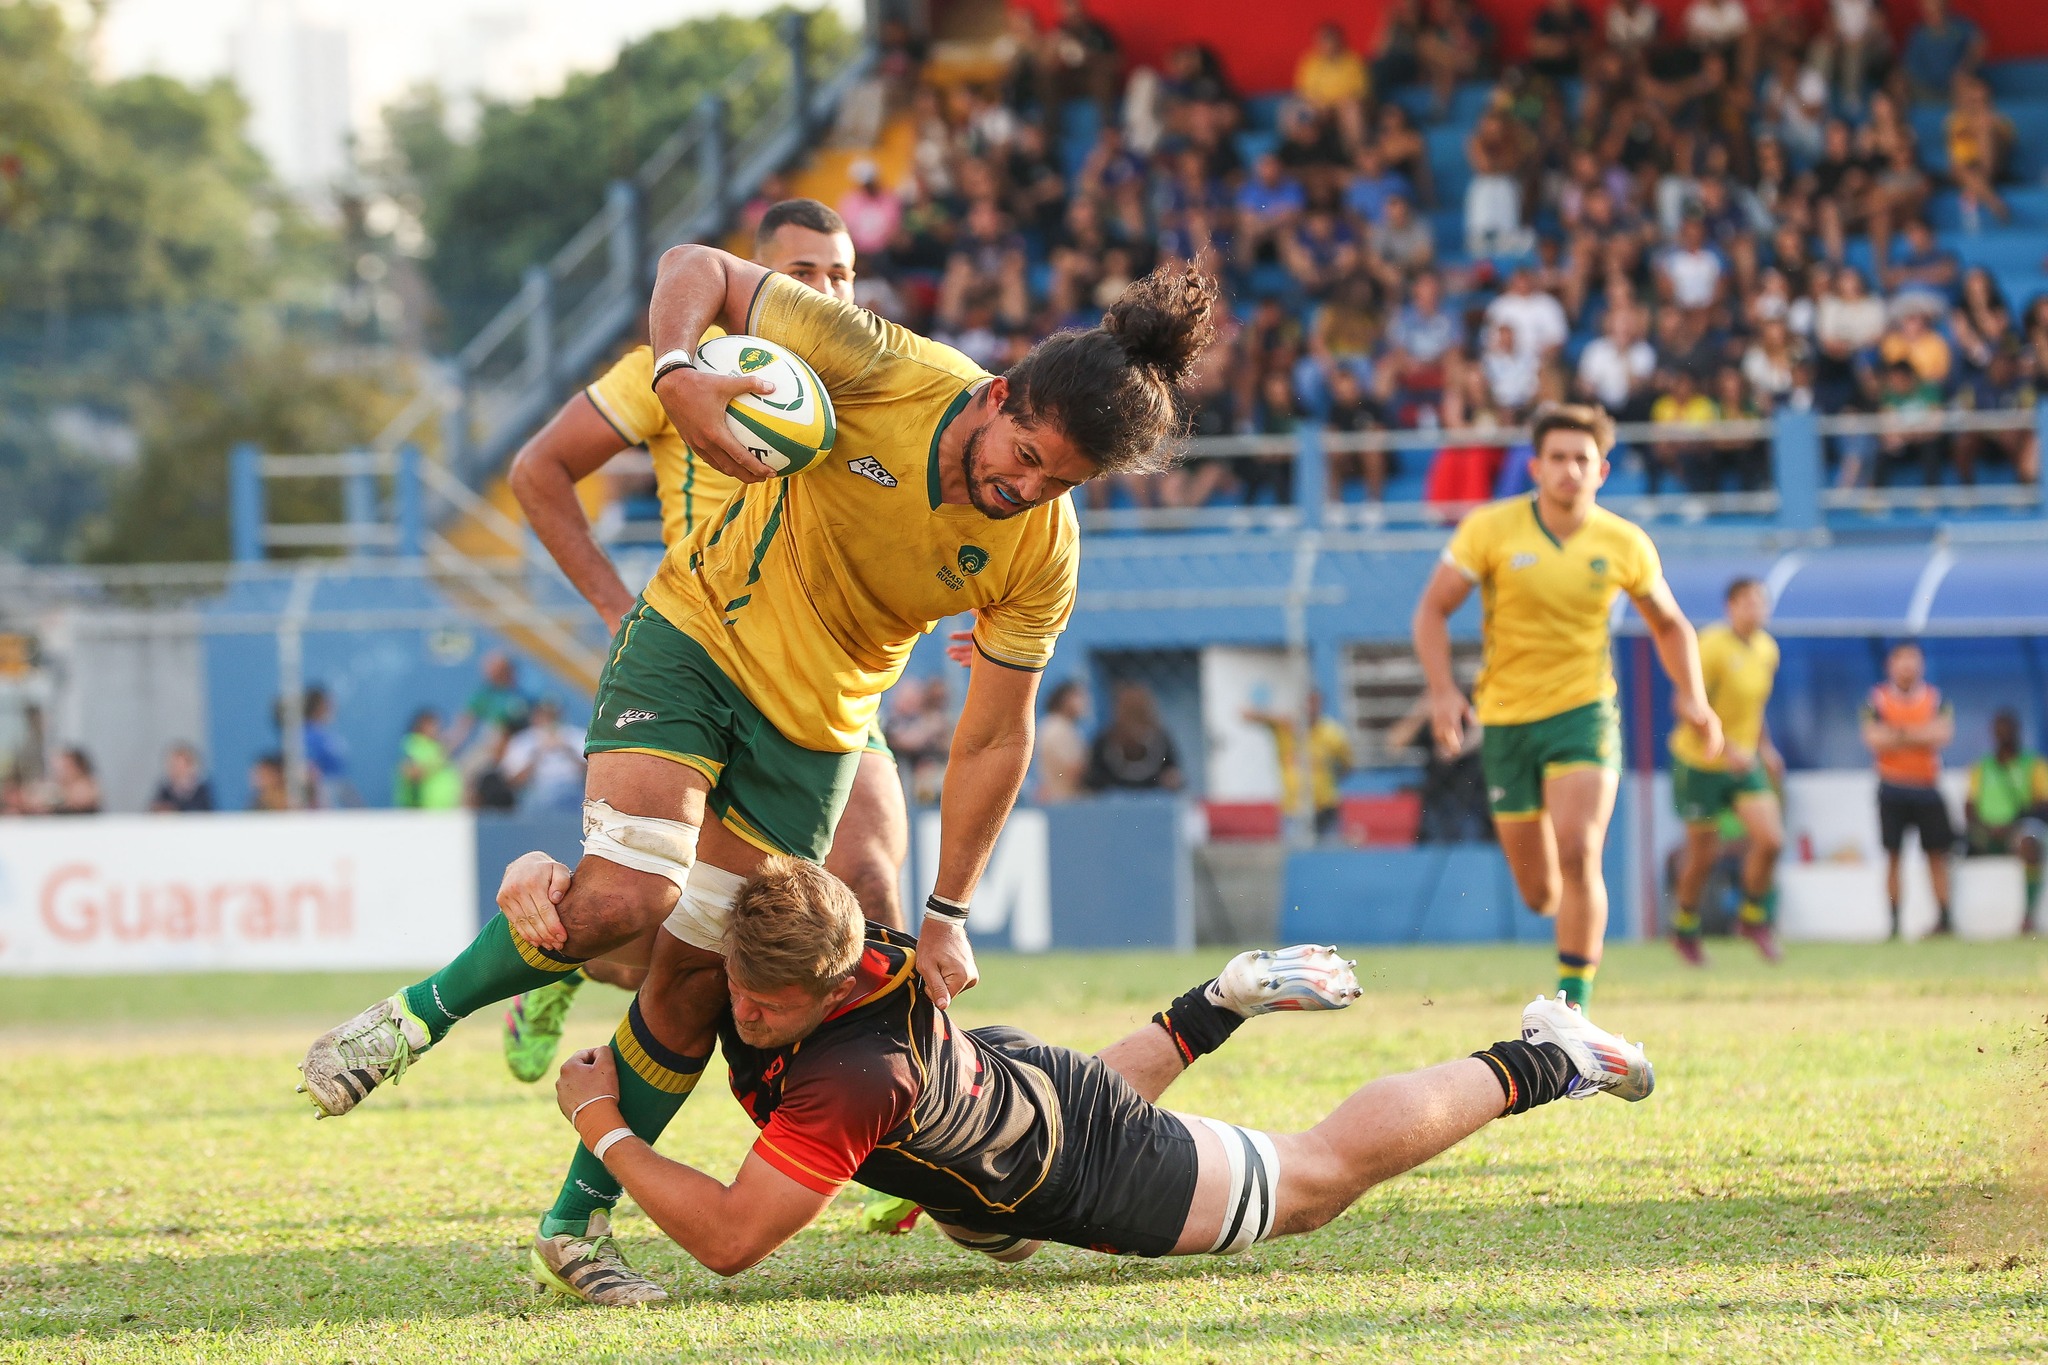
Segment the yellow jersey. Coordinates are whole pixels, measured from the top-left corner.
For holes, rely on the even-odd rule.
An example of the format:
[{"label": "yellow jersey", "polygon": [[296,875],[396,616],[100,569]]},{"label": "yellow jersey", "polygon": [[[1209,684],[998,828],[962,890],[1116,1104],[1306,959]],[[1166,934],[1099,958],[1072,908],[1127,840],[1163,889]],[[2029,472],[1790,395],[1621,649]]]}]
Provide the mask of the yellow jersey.
[{"label": "yellow jersey", "polygon": [[[1708,704],[1721,722],[1727,745],[1755,754],[1764,734],[1765,709],[1773,687],[1781,653],[1773,637],[1759,628],[1746,643],[1724,623],[1714,623],[1698,633],[1698,648]],[[1727,771],[1727,758],[1705,759],[1699,733],[1683,723],[1674,727],[1668,745],[1673,756],[1693,768],[1714,771]]]},{"label": "yellow jersey", "polygon": [[747,332],[788,346],[812,366],[833,401],[839,436],[830,456],[800,475],[745,485],[718,517],[701,523],[688,541],[673,545],[643,594],[653,608],[697,641],[789,741],[814,751],[849,752],[861,747],[881,694],[897,679],[916,639],[944,618],[974,610],[974,647],[993,664],[1027,671],[1043,670],[1073,609],[1079,558],[1078,521],[1066,497],[1000,521],[966,505],[941,504],[940,440],[987,374],[961,353],[772,273],[750,304]]},{"label": "yellow jersey", "polygon": [[1476,688],[1477,715],[1483,725],[1525,724],[1612,696],[1616,690],[1610,654],[1609,616],[1617,595],[1644,596],[1662,579],[1660,558],[1648,535],[1632,523],[1597,506],[1577,532],[1560,544],[1539,519],[1533,494],[1492,502],[1464,517],[1441,559],[1481,589],[1483,660]]},{"label": "yellow jersey", "polygon": [[[704,461],[681,439],[652,388],[654,363],[651,346],[641,345],[630,350],[583,392],[599,413],[627,445],[644,447],[651,457],[660,501],[663,545],[673,546],[688,538],[700,524],[715,517],[740,487],[740,482]],[[725,334],[715,326],[704,333],[703,341]]]},{"label": "yellow jersey", "polygon": [[[1354,750],[1344,726],[1332,717],[1320,716],[1309,731],[1312,811],[1336,809],[1340,803],[1339,781],[1355,764]],[[1297,747],[1298,733],[1291,722],[1277,718],[1266,721],[1274,739],[1281,782],[1283,810],[1303,814],[1300,804],[1300,755]]]}]

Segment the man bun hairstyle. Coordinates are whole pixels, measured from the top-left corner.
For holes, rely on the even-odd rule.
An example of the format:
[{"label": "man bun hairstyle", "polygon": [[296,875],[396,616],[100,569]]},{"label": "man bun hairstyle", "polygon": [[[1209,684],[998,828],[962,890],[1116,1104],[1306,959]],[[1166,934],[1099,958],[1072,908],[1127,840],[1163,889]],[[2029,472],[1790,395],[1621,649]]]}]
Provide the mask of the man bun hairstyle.
[{"label": "man bun hairstyle", "polygon": [[793,198],[777,202],[764,213],[756,228],[755,237],[757,248],[766,243],[785,225],[793,225],[815,232],[831,235],[845,233],[847,229],[843,218],[832,208],[818,200],[807,198]]},{"label": "man bun hairstyle", "polygon": [[1218,294],[1215,281],[1192,266],[1159,269],[1129,285],[1092,330],[1061,332],[1041,342],[1006,373],[1010,390],[1001,410],[1025,427],[1057,427],[1102,473],[1155,473],[1170,467],[1175,454],[1169,446],[1182,424],[1174,393],[1214,334]]},{"label": "man bun hairstyle", "polygon": [[1616,442],[1614,419],[1598,404],[1580,404],[1547,402],[1537,408],[1532,425],[1532,450],[1540,456],[1548,434],[1558,431],[1580,432],[1592,436],[1599,454],[1604,459],[1609,455]]},{"label": "man bun hairstyle", "polygon": [[730,973],[747,989],[764,991],[799,986],[819,996],[851,974],[863,953],[866,925],[856,900],[845,884],[816,864],[786,856],[770,856],[741,888],[729,913],[721,944]]}]

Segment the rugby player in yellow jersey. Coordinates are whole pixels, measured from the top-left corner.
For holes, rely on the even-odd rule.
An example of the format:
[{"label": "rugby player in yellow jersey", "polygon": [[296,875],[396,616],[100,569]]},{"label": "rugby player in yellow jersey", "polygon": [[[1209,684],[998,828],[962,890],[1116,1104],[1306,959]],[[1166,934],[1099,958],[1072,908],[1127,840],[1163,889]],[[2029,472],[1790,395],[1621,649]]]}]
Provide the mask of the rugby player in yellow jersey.
[{"label": "rugby player in yellow jersey", "polygon": [[[1177,421],[1174,389],[1212,333],[1215,284],[1194,270],[1158,272],[1129,286],[1095,328],[1051,337],[998,377],[953,350],[719,250],[683,245],[664,255],[650,313],[656,392],[684,443],[747,487],[668,556],[621,627],[599,685],[588,736],[584,855],[558,905],[545,896],[496,916],[455,962],[316,1039],[302,1068],[320,1113],[346,1114],[383,1080],[399,1075],[464,1015],[555,978],[662,923],[647,977],[613,1041],[624,1123],[651,1142],[698,1082],[729,1001],[720,950],[725,916],[744,881],[776,853],[823,860],[881,693],[898,677],[913,644],[939,620],[974,609],[974,667],[948,760],[936,881],[918,937],[914,965],[938,1008],[978,980],[965,928],[969,900],[1028,769],[1038,677],[1071,613],[1078,567],[1078,524],[1065,493],[1093,477],[1160,468]],[[808,361],[833,399],[839,439],[828,459],[797,477],[775,478],[729,435],[726,404],[763,382],[696,369],[692,347],[711,324],[781,343]],[[605,1215],[621,1191],[600,1160],[580,1147],[531,1252],[542,1282],[603,1304],[636,1304],[666,1296],[622,1263]]]},{"label": "rugby player in yellow jersey", "polygon": [[1442,754],[1457,755],[1474,712],[1454,678],[1448,621],[1477,585],[1481,592],[1483,661],[1476,688],[1484,767],[1495,825],[1518,890],[1528,906],[1555,921],[1560,991],[1571,1004],[1584,1008],[1602,952],[1608,905],[1600,860],[1617,790],[1622,756],[1608,629],[1615,596],[1626,592],[1643,617],[1674,688],[1674,712],[1699,732],[1703,756],[1721,752],[1720,724],[1706,701],[1694,632],[1671,596],[1655,546],[1639,527],[1595,505],[1614,439],[1613,420],[1596,406],[1545,404],[1533,421],[1533,495],[1491,503],[1470,513],[1459,525],[1417,606],[1411,630],[1427,685],[1433,733]]},{"label": "rugby player in yellow jersey", "polygon": [[[643,446],[651,457],[659,494],[665,547],[685,541],[706,518],[716,517],[742,486],[739,480],[701,459],[680,439],[652,388],[654,361],[651,347],[639,344],[571,400],[517,453],[508,480],[539,539],[567,577],[614,633],[636,599],[592,533],[574,486],[628,447]],[[866,918],[900,930],[905,927],[898,886],[908,847],[908,820],[900,780],[878,722],[871,727],[825,866],[854,891]],[[856,254],[844,223],[833,209],[813,199],[787,199],[768,208],[755,232],[755,261],[832,297],[852,302]],[[560,981],[514,998],[506,1018],[505,1048],[508,1064],[519,1079],[533,1082],[549,1071],[567,1009],[585,975],[631,991],[640,985],[656,927],[646,934],[611,957],[593,960]]]},{"label": "rugby player in yellow jersey", "polygon": [[1688,964],[1704,966],[1699,902],[1720,849],[1723,817],[1732,811],[1741,824],[1748,845],[1742,864],[1738,929],[1771,962],[1781,957],[1773,932],[1776,863],[1784,842],[1781,806],[1774,784],[1782,780],[1783,762],[1769,739],[1764,716],[1779,663],[1779,647],[1764,627],[1769,615],[1769,599],[1761,581],[1747,577],[1734,580],[1725,593],[1725,620],[1699,632],[1699,656],[1709,704],[1721,723],[1725,743],[1718,758],[1704,754],[1699,733],[1686,724],[1675,727],[1670,738],[1674,803],[1687,829],[1678,879],[1674,945]]}]

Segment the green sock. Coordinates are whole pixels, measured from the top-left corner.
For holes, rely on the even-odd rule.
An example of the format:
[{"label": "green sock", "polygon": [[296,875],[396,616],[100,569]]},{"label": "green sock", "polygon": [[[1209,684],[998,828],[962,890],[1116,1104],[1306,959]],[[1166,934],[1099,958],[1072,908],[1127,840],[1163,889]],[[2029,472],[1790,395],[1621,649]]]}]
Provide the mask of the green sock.
[{"label": "green sock", "polygon": [[408,1006],[428,1027],[432,1041],[439,1042],[455,1022],[491,1004],[556,981],[579,968],[580,962],[536,947],[517,935],[502,914],[494,915],[468,947],[440,971],[405,990]]},{"label": "green sock", "polygon": [[1739,919],[1744,925],[1767,926],[1775,922],[1778,889],[1774,886],[1762,892],[1753,894],[1746,893],[1739,909]]},{"label": "green sock", "polygon": [[2030,923],[2034,913],[2034,908],[2039,902],[2043,879],[2042,873],[2038,870],[2030,867],[2025,874],[2025,913],[2022,923]]},{"label": "green sock", "polygon": [[[646,1026],[636,998],[610,1043],[620,1082],[619,1107],[628,1127],[649,1144],[657,1139],[699,1081],[709,1057],[687,1057],[665,1048]],[[592,1211],[614,1207],[623,1190],[601,1161],[579,1143],[555,1203],[541,1221],[541,1236],[585,1233]]]},{"label": "green sock", "polygon": [[1697,937],[1702,931],[1702,917],[1698,910],[1680,905],[1676,910],[1673,923],[1675,933],[1684,937]]},{"label": "green sock", "polygon": [[1577,955],[1560,952],[1558,956],[1559,968],[1558,987],[1564,994],[1567,1002],[1583,1011],[1591,997],[1593,979],[1598,969],[1598,962]]}]

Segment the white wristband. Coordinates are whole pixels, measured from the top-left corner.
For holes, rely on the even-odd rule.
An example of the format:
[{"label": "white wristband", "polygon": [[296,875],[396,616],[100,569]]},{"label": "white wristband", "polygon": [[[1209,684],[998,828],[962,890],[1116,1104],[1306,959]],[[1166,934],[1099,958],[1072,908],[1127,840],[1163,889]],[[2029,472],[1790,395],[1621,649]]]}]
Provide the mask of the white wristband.
[{"label": "white wristband", "polygon": [[569,1117],[572,1127],[576,1122],[583,1109],[594,1103],[604,1100],[618,1101],[620,1097],[616,1095],[598,1095],[590,1098],[575,1106]]},{"label": "white wristband", "polygon": [[636,1136],[629,1127],[622,1126],[611,1130],[599,1138],[591,1148],[592,1155],[602,1162],[610,1149],[620,1141]]}]

